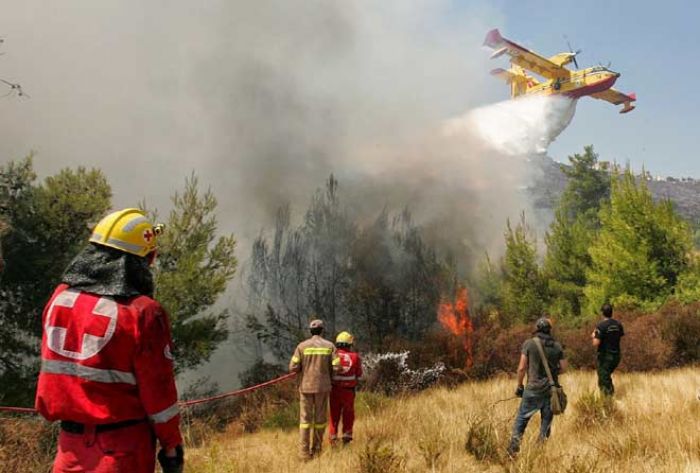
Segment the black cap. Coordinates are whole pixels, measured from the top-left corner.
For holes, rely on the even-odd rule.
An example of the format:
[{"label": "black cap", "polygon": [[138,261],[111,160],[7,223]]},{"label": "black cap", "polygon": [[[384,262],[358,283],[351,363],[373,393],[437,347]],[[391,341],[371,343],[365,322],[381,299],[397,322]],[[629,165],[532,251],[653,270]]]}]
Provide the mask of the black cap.
[{"label": "black cap", "polygon": [[544,317],[540,317],[536,322],[536,332],[549,333],[550,333],[552,326],[551,322],[548,318]]}]

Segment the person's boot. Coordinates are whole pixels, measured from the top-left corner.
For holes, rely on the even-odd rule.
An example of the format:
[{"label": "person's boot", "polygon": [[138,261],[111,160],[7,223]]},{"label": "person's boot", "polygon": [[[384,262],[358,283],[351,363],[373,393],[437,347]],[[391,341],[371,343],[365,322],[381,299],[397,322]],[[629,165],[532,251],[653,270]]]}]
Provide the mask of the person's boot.
[{"label": "person's boot", "polygon": [[343,437],[342,442],[343,442],[343,446],[347,446],[348,445],[352,442],[352,438],[350,437]]}]

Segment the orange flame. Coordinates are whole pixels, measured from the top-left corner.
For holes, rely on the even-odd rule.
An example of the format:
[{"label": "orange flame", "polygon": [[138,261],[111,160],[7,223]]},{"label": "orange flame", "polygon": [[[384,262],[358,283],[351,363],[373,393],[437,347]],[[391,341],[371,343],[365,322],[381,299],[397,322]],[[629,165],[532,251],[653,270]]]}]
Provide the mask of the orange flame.
[{"label": "orange flame", "polygon": [[461,338],[465,354],[465,367],[468,369],[473,366],[473,357],[472,342],[473,326],[469,315],[468,302],[468,293],[466,288],[459,288],[457,292],[457,296],[454,302],[443,302],[439,305],[437,317],[443,327],[456,337]]}]

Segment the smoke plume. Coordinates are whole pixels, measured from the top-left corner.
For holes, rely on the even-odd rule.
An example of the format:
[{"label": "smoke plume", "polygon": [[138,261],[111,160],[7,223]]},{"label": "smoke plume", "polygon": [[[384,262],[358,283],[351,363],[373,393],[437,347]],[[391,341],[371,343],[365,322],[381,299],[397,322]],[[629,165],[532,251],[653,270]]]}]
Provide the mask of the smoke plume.
[{"label": "smoke plume", "polygon": [[[447,0],[328,1],[241,0],[96,2],[84,0],[56,3],[28,0],[5,5],[0,23],[0,32],[6,39],[0,61],[5,79],[20,82],[31,98],[0,101],[0,155],[3,163],[37,150],[36,166],[42,176],[66,166],[94,166],[105,170],[115,192],[115,206],[133,206],[142,199],[166,213],[171,193],[182,187],[184,177],[194,170],[218,197],[220,230],[234,232],[239,239],[238,256],[244,264],[253,238],[270,225],[277,206],[288,202],[297,213],[304,209],[312,192],[333,172],[339,180],[344,201],[358,219],[374,219],[379,209],[408,206],[434,242],[468,258],[500,249],[504,222],[529,206],[522,188],[531,181],[527,154],[546,148],[554,129],[566,126],[561,113],[549,113],[548,101],[499,104],[464,113],[504,96],[506,88],[488,76],[488,55],[479,48],[485,32],[503,19],[487,2],[464,7]],[[510,121],[514,115],[526,124]]]}]

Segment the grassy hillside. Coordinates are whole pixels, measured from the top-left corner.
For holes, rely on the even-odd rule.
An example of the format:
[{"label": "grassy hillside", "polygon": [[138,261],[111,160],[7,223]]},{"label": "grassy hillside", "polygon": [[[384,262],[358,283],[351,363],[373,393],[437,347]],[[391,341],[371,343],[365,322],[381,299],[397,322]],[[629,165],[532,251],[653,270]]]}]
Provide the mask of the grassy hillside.
[{"label": "grassy hillside", "polygon": [[[567,373],[562,378],[570,399],[569,411],[555,419],[551,440],[541,448],[535,441],[540,417],[531,420],[520,457],[514,463],[504,459],[503,454],[518,401],[512,400],[492,406],[495,401],[511,396],[514,385],[513,379],[501,378],[485,382],[464,384],[454,389],[433,389],[416,396],[379,402],[371,397],[360,400],[361,413],[355,429],[356,440],[351,447],[332,450],[326,447],[321,457],[308,463],[297,461],[297,432],[292,429],[266,429],[254,434],[240,434],[234,424],[225,432],[214,436],[198,448],[190,447],[187,454],[189,473],[338,472],[494,472],[644,472],[700,473],[700,404],[696,392],[700,385],[700,371],[696,367],[650,374],[623,374],[616,376],[617,400],[609,406],[592,395],[596,387],[595,374],[590,372]],[[470,448],[481,460],[465,449],[467,435],[471,433]]]}]

